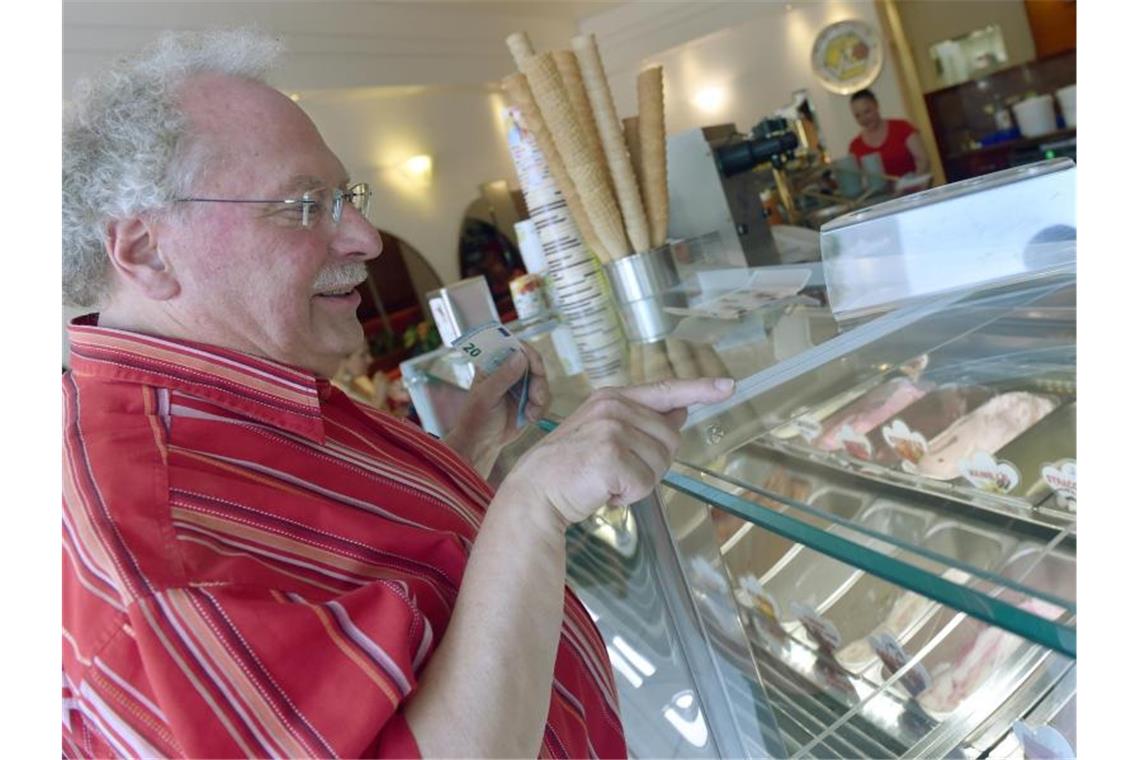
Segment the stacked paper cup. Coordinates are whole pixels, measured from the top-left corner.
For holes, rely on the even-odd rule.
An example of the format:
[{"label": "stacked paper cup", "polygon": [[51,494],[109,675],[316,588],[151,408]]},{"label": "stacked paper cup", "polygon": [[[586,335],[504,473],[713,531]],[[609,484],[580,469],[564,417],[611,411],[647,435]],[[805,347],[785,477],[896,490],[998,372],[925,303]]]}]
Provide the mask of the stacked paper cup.
[{"label": "stacked paper cup", "polygon": [[624,338],[614,303],[598,261],[584,241],[547,163],[519,108],[507,108],[509,147],[528,209],[539,235],[547,265],[546,275],[554,301],[564,323],[569,327],[580,356],[584,372],[595,387],[628,384]]}]

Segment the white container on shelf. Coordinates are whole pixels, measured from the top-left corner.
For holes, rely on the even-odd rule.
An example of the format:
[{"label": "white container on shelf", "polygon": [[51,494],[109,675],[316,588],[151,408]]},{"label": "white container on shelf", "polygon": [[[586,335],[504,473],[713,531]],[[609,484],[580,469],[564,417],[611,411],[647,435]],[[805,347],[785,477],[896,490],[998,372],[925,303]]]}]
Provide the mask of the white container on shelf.
[{"label": "white container on shelf", "polygon": [[1055,115],[1052,95],[1043,95],[1029,98],[1014,105],[1013,110],[1019,129],[1023,137],[1035,137],[1055,131]]},{"label": "white container on shelf", "polygon": [[1055,93],[1066,127],[1075,129],[1077,122],[1077,86],[1074,84],[1058,89]]}]

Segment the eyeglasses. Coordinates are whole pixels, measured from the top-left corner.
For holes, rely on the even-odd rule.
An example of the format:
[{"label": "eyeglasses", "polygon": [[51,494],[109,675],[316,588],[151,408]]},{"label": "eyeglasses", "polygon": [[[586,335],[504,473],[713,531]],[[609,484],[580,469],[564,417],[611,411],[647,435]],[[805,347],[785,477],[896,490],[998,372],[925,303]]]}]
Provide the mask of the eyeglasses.
[{"label": "eyeglasses", "polygon": [[208,198],[178,198],[175,202],[242,203],[271,204],[280,207],[272,213],[284,217],[292,223],[302,228],[310,229],[318,223],[324,210],[329,210],[334,224],[340,223],[346,199],[362,216],[367,218],[372,192],[367,183],[358,183],[345,190],[338,188],[323,188],[307,191],[298,198],[282,199],[230,199]]}]

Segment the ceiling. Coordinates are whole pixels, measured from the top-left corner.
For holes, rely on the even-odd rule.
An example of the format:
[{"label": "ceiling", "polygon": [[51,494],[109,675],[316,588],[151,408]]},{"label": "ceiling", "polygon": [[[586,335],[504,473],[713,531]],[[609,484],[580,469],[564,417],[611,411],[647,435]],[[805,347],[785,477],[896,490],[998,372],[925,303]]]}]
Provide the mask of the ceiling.
[{"label": "ceiling", "polygon": [[[513,15],[523,17],[532,17],[555,18],[575,21],[610,9],[623,3],[607,0],[502,0],[493,2],[480,0],[426,0],[438,8],[458,8],[475,9],[480,12],[501,15]],[[385,2],[385,0],[374,0],[374,2]]]},{"label": "ceiling", "polygon": [[65,0],[63,7],[63,81],[66,94],[79,76],[105,67],[117,57],[138,50],[164,30],[194,30],[221,26],[256,25],[284,38],[288,52],[277,84],[284,89],[307,90],[405,86],[468,86],[496,82],[514,70],[504,39],[513,31],[527,31],[538,50],[569,47],[570,38],[579,32],[580,20],[624,4],[591,0],[497,0],[489,3],[478,0],[310,0],[255,0],[217,1],[154,0],[150,1]]}]

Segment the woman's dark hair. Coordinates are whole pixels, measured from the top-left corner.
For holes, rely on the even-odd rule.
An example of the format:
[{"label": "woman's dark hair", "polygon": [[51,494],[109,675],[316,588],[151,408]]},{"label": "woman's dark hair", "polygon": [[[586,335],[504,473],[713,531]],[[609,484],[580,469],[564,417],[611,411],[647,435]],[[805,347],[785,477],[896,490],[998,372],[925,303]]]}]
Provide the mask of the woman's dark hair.
[{"label": "woman's dark hair", "polygon": [[852,103],[860,99],[868,99],[877,104],[877,99],[873,92],[869,89],[860,89],[851,95],[850,102]]}]

